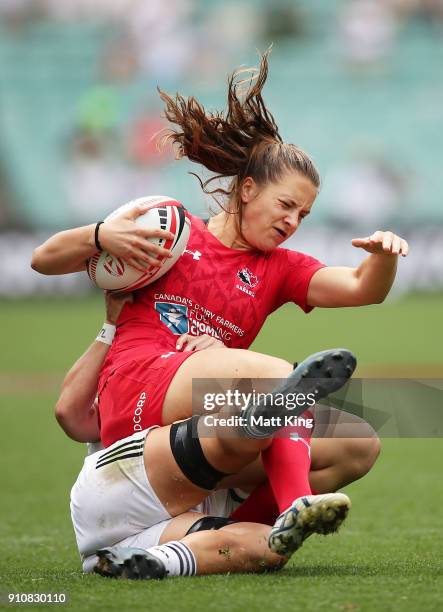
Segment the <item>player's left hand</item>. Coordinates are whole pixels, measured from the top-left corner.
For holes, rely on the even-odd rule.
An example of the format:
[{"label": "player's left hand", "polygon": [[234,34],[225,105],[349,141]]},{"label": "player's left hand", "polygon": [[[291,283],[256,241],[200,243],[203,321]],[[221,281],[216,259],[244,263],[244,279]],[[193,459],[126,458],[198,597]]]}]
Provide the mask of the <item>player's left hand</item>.
[{"label": "player's left hand", "polygon": [[407,256],[409,249],[407,241],[389,231],[376,231],[370,236],[363,238],[356,238],[352,240],[352,245],[358,248],[361,248],[370,253],[378,254]]},{"label": "player's left hand", "polygon": [[225,347],[222,341],[207,334],[203,334],[199,336],[193,336],[189,334],[184,334],[179,337],[176,345],[176,349],[185,352],[190,352],[200,350],[217,348],[221,348]]}]

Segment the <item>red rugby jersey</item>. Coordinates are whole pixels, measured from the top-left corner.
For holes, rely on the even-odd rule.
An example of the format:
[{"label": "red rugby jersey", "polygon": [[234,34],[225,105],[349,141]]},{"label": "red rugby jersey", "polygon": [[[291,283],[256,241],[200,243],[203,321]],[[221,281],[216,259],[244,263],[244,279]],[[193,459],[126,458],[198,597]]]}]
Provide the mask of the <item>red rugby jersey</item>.
[{"label": "red rugby jersey", "polygon": [[116,367],[134,358],[134,350],[138,357],[157,351],[175,350],[176,341],[181,334],[186,333],[193,335],[210,334],[220,339],[227,347],[247,349],[256,337],[268,315],[284,303],[293,301],[307,313],[311,310],[306,301],[309,283],[314,273],[325,265],[314,258],[301,253],[281,248],[268,252],[237,250],[228,248],[209,232],[202,220],[189,214],[191,221],[191,232],[187,249],[168,273],[151,285],[134,293],[134,303],[125,305],[118,322],[116,335],[101,373],[101,382]]}]

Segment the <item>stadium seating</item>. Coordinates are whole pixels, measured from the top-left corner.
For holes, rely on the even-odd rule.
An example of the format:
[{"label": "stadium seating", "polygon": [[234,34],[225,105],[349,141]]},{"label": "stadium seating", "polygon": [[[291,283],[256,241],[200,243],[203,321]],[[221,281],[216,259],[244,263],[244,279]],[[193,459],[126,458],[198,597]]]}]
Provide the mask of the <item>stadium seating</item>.
[{"label": "stadium seating", "polygon": [[[433,36],[422,26],[410,24],[400,29],[394,48],[380,70],[369,73],[351,71],[343,61],[337,34],[337,18],[335,5],[317,0],[305,8],[306,34],[292,41],[275,42],[266,98],[278,121],[284,140],[296,142],[309,151],[317,161],[325,181],[314,222],[326,221],[335,196],[328,180],[336,171],[351,162],[356,151],[366,151],[391,164],[404,176],[406,185],[398,215],[405,223],[443,222],[443,208],[440,203],[443,186],[443,176],[440,169],[441,146],[437,136],[443,129],[442,79],[443,45],[441,37]],[[106,43],[113,35],[112,27],[89,23],[59,24],[43,21],[27,27],[26,32],[0,32],[0,79],[1,99],[0,128],[1,132],[0,161],[18,206],[17,219],[37,228],[54,228],[66,226],[72,218],[72,211],[64,204],[63,175],[66,163],[66,144],[78,122],[81,100],[94,86],[102,84],[100,66]],[[116,128],[123,130],[130,118],[155,92],[154,83],[139,78],[116,89],[117,105]],[[197,183],[185,173],[189,166],[185,163],[159,170],[168,195],[182,198],[194,212],[201,212],[202,206]],[[223,104],[225,99],[225,77],[221,74],[219,91],[201,92],[202,100],[210,105]],[[261,41],[255,46],[263,48],[271,41]],[[191,91],[199,95],[198,84]],[[193,84],[186,81],[186,92]]]}]

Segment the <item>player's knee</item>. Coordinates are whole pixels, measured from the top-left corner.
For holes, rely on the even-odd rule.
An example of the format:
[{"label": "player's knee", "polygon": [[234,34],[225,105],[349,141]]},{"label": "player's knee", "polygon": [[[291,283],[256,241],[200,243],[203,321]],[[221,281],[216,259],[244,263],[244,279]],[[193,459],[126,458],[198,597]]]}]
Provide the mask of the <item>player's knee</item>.
[{"label": "player's knee", "polygon": [[348,456],[348,462],[347,460],[348,469],[355,478],[360,478],[369,472],[375,463],[380,453],[381,447],[381,443],[379,437],[375,435],[373,437],[367,438],[360,438],[349,441]]},{"label": "player's knee", "polygon": [[375,463],[380,455],[381,449],[381,442],[378,436],[376,434],[371,438],[367,440],[367,461],[369,465],[368,472]]}]

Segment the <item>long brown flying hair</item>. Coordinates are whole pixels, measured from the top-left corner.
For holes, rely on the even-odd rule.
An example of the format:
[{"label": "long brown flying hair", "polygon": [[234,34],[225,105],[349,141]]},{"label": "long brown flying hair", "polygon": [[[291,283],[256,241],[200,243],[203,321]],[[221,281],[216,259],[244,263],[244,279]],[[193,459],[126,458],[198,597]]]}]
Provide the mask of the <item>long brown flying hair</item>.
[{"label": "long brown flying hair", "polygon": [[[319,174],[311,158],[301,149],[295,145],[283,143],[276,122],[264,103],[262,91],[268,75],[268,51],[261,56],[259,69],[243,69],[235,71],[228,79],[228,107],[226,113],[221,111],[209,112],[193,97],[185,98],[177,93],[174,98],[159,89],[159,94],[165,105],[165,118],[177,127],[167,130],[164,138],[177,146],[177,158],[185,157],[204,166],[216,175],[204,181],[196,175],[204,192],[213,196],[220,195],[228,198],[230,204],[227,210],[216,197],[216,200],[226,212],[237,214],[238,228],[241,234],[242,205],[239,192],[243,180],[250,175],[260,186],[278,180],[285,171],[297,171],[311,180],[314,186],[318,188],[320,184]],[[233,177],[228,186],[209,189],[210,183],[226,177]]]}]

